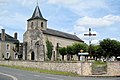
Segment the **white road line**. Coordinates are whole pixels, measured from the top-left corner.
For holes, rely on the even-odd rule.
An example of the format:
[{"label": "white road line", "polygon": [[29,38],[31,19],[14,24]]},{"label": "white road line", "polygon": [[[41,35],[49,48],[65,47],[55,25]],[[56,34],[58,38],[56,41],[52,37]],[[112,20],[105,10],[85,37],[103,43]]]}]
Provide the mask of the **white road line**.
[{"label": "white road line", "polygon": [[35,75],[33,76],[40,77],[40,75],[39,75]]},{"label": "white road line", "polygon": [[14,80],[19,80],[17,78],[11,75],[3,73],[0,72],[0,74],[10,77]]},{"label": "white road line", "polygon": [[46,78],[56,80],[64,80],[62,79],[52,77],[44,77]]},{"label": "white road line", "polygon": [[[43,77],[45,78],[55,80],[64,80],[62,79],[52,77]],[[33,75],[37,77],[41,77],[43,76],[37,75]]]}]

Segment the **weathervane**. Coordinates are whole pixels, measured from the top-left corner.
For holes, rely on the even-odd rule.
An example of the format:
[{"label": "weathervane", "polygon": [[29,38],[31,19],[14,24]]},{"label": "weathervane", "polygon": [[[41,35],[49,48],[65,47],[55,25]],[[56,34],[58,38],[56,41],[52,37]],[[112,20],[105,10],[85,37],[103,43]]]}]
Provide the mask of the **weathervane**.
[{"label": "weathervane", "polygon": [[89,36],[89,51],[90,49],[89,53],[91,56],[91,36],[96,36],[96,34],[92,34],[91,32],[91,28],[89,28],[89,33],[88,34],[84,34],[84,36]]}]

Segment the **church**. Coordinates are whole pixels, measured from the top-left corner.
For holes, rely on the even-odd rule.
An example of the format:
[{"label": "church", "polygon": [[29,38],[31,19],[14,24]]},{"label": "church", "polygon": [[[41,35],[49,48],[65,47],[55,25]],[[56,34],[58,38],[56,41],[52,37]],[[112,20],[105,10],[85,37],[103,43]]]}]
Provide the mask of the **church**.
[{"label": "church", "polygon": [[65,47],[69,45],[72,45],[74,43],[81,43],[85,42],[83,41],[75,35],[66,33],[64,32],[59,31],[51,29],[50,30],[47,26],[47,22],[48,20],[43,17],[39,7],[38,4],[35,8],[34,12],[33,13],[32,17],[27,20],[27,29],[25,33],[23,35],[23,60],[28,60],[39,61],[43,61],[47,60],[47,55],[46,40],[48,40],[52,43],[53,47],[52,56],[52,60],[56,60],[61,57],[60,56],[60,55],[57,48],[60,47]]}]

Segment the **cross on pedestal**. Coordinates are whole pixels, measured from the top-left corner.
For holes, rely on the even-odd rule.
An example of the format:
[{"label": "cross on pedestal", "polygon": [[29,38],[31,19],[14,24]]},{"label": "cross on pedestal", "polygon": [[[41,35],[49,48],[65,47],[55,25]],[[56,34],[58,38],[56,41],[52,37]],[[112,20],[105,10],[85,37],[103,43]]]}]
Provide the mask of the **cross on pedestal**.
[{"label": "cross on pedestal", "polygon": [[89,28],[89,33],[88,34],[84,34],[84,36],[89,36],[89,51],[90,49],[89,53],[91,56],[91,36],[96,36],[96,34],[92,34],[91,32],[91,28]]}]

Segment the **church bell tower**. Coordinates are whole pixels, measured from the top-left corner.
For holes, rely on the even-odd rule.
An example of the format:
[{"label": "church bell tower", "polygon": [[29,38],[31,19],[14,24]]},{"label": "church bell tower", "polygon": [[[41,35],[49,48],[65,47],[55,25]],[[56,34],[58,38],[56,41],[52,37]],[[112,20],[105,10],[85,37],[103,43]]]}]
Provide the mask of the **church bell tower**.
[{"label": "church bell tower", "polygon": [[37,5],[35,9],[31,18],[27,20],[27,31],[24,33],[23,38],[23,59],[26,60],[31,60],[40,61],[44,61],[45,59],[44,47],[43,42],[43,30],[46,30],[47,28],[47,20],[45,18],[44,19],[42,15],[39,7],[37,3]]},{"label": "church bell tower", "polygon": [[31,18],[26,21],[28,21],[27,28],[27,29],[32,30],[30,29],[35,29],[46,30],[47,28],[47,20],[44,18],[43,17],[39,7],[37,3],[37,5],[35,9]]}]

